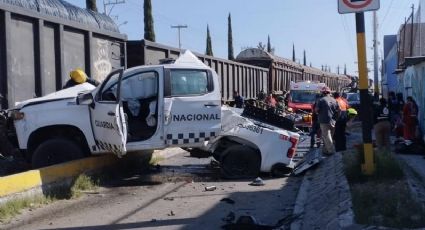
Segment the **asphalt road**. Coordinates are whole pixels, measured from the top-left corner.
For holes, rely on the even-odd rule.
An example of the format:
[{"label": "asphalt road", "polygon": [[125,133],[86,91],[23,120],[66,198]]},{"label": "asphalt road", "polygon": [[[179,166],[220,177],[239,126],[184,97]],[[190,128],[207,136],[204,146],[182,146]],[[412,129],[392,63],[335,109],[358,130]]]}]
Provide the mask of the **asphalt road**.
[{"label": "asphalt road", "polygon": [[[262,175],[265,186],[249,186],[250,181],[242,180],[222,180],[218,175],[218,169],[210,166],[210,158],[205,159],[191,158],[187,152],[174,149],[172,153],[173,157],[161,162],[161,166],[147,174],[140,170],[130,175],[118,177],[101,188],[96,192],[86,194],[80,198],[73,200],[58,201],[50,205],[30,211],[26,210],[8,225],[0,225],[0,229],[71,229],[80,230],[105,229],[219,229],[225,224],[236,221],[240,216],[249,215],[253,216],[257,222],[265,225],[274,226],[281,220],[291,215],[293,211],[295,201],[302,177],[273,178],[268,175]],[[216,186],[215,191],[205,191],[206,186]]]}]

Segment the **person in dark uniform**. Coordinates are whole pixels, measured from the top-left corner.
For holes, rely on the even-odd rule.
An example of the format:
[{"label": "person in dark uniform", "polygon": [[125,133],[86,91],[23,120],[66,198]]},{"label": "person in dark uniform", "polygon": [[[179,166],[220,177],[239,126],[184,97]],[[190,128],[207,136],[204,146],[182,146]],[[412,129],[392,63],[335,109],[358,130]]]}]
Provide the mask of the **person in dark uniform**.
[{"label": "person in dark uniform", "polygon": [[335,145],[335,149],[337,152],[346,150],[346,124],[348,120],[347,111],[349,107],[348,103],[345,98],[341,97],[339,92],[335,92],[334,95],[333,95],[339,106],[340,110],[340,112],[335,125],[335,132],[333,137]]},{"label": "person in dark uniform", "polygon": [[379,105],[375,107],[374,116],[374,124],[375,122],[374,128],[376,140],[377,147],[380,149],[390,150],[390,133],[391,129],[390,118],[390,112],[387,104],[387,100],[385,98],[381,98],[379,101]]},{"label": "person in dark uniform", "polygon": [[266,97],[266,95],[263,89],[262,88],[257,97],[257,100],[262,101],[264,101]]},{"label": "person in dark uniform", "polygon": [[240,95],[238,91],[234,91],[234,95],[233,95],[235,102],[236,109],[237,108],[243,108],[244,106],[244,98]]},{"label": "person in dark uniform", "polygon": [[72,87],[78,85],[78,84],[89,83],[95,86],[98,86],[100,83],[97,81],[88,77],[84,71],[80,69],[76,69],[70,72],[70,78],[63,87],[62,89],[64,89]]}]

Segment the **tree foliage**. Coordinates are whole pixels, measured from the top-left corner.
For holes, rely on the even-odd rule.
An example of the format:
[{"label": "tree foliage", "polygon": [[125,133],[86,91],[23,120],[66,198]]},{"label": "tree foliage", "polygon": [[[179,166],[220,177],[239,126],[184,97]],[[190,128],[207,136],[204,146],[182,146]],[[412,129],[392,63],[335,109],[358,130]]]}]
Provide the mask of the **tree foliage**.
[{"label": "tree foliage", "polygon": [[209,27],[207,24],[207,33],[206,46],[206,50],[205,54],[211,56],[213,56],[212,45],[210,33]]},{"label": "tree foliage", "polygon": [[295,62],[296,60],[295,51],[295,47],[293,43],[293,48],[292,57],[292,61]]},{"label": "tree foliage", "polygon": [[86,8],[93,11],[98,12],[97,7],[96,0],[86,0]]},{"label": "tree foliage", "polygon": [[232,29],[231,15],[229,12],[228,21],[228,59],[233,61],[234,57],[233,42]]},{"label": "tree foliage", "polygon": [[272,51],[271,43],[269,34],[268,36],[267,48],[267,52],[271,53]]},{"label": "tree foliage", "polygon": [[144,0],[144,39],[155,42],[154,22],[153,20],[152,11],[152,7],[151,0]]}]

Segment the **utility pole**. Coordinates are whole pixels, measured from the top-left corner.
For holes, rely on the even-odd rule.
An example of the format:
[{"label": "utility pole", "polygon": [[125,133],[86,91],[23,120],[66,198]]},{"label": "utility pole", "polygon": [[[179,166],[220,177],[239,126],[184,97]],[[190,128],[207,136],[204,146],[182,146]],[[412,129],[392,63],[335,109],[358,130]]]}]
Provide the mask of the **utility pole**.
[{"label": "utility pole", "polygon": [[181,29],[188,28],[188,26],[186,25],[174,25],[176,26],[171,26],[171,28],[179,30],[178,31],[178,36],[179,50],[181,50]]},{"label": "utility pole", "polygon": [[377,42],[378,36],[377,37],[378,24],[377,15],[376,11],[373,11],[373,37],[374,59],[374,95],[375,99],[378,99],[379,97],[379,88],[378,67],[378,40]]},{"label": "utility pole", "polygon": [[[125,2],[125,0],[103,0],[104,10],[104,14],[108,15],[109,16],[112,10],[115,6],[116,5],[120,4],[124,4]],[[111,8],[108,13],[107,11],[107,8],[110,4],[111,6]]]}]

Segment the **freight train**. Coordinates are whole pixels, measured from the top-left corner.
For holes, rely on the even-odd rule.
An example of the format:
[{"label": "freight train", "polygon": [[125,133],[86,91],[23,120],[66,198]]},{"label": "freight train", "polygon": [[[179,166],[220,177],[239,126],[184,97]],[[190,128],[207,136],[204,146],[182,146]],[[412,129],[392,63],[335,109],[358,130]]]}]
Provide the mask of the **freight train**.
[{"label": "freight train", "polygon": [[[257,48],[250,48],[241,52],[234,61],[227,60],[201,54],[195,53],[198,58],[217,72],[220,77],[220,81],[222,97],[222,102],[229,102],[233,101],[233,92],[237,91],[247,99],[255,99],[260,91],[280,93],[284,91],[289,91],[291,82],[310,81],[324,83],[335,91],[340,91],[351,83],[351,79],[347,76],[323,71],[312,67],[304,66],[287,59],[276,56]],[[172,59],[176,59],[180,53],[179,49],[144,40],[137,41],[127,41],[127,61],[128,67],[159,64],[165,60]]]}]

